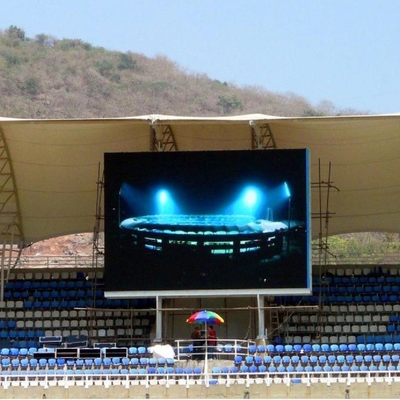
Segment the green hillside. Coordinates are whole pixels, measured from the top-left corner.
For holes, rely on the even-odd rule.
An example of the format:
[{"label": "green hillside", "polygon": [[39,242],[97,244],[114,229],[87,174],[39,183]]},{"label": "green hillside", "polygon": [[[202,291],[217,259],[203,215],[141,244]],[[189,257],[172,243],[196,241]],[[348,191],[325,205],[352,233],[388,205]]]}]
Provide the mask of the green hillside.
[{"label": "green hillside", "polygon": [[354,110],[337,110],[329,101],[315,108],[304,98],[293,93],[279,94],[260,87],[239,87],[233,84],[210,79],[206,74],[190,73],[166,57],[161,56],[150,58],[138,53],[110,51],[100,47],[96,47],[79,39],[58,39],[46,34],[41,34],[29,39],[22,28],[11,26],[0,33],[0,116],[24,118],[93,118],[131,116],[150,114],[162,114],[204,116],[213,116],[255,113],[261,113],[280,116],[305,116],[359,113]]}]

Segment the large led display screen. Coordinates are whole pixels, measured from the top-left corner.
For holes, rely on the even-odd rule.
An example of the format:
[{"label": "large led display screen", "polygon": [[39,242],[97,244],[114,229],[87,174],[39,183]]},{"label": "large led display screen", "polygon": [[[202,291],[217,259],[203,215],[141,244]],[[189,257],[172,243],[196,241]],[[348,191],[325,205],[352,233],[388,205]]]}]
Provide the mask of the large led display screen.
[{"label": "large led display screen", "polygon": [[106,153],[104,163],[105,229],[105,295],[111,298],[166,296],[205,296],[271,294],[307,294],[311,292],[310,271],[309,157],[306,149],[272,150]]}]

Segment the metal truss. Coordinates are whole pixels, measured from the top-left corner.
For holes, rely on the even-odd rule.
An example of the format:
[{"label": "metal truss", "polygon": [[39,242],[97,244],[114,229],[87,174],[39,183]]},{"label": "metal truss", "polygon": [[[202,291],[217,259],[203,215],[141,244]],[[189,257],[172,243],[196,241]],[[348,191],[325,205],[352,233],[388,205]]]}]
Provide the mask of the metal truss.
[{"label": "metal truss", "polygon": [[264,123],[259,125],[256,121],[250,121],[249,123],[251,127],[252,135],[252,149],[275,149],[277,148],[275,140],[269,124]]},{"label": "metal truss", "polygon": [[161,152],[168,151],[174,151],[178,150],[178,149],[174,134],[170,125],[165,125],[154,122],[150,125],[151,143],[151,151]]},{"label": "metal truss", "polygon": [[21,220],[21,216],[19,210],[19,205],[12,168],[6,143],[5,144],[3,131],[0,128],[0,236],[1,240],[0,245],[0,282],[0,300],[4,299],[4,287],[11,269],[18,261],[22,251],[23,239]]}]

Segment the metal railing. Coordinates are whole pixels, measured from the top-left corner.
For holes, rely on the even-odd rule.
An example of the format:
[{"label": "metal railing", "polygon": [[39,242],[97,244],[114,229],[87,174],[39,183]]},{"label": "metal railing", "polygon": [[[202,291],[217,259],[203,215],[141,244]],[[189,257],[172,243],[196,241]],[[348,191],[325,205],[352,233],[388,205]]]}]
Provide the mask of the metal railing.
[{"label": "metal railing", "polygon": [[212,371],[204,373],[205,371],[177,372],[175,368],[169,369],[164,368],[154,373],[143,372],[139,369],[124,369],[115,370],[99,370],[95,371],[81,370],[77,371],[67,370],[44,370],[34,372],[18,371],[18,373],[2,373],[0,377],[1,387],[5,389],[11,386],[19,386],[27,388],[32,385],[47,388],[54,386],[61,386],[67,387],[78,385],[88,388],[95,385],[100,385],[107,389],[112,385],[121,385],[127,388],[134,385],[141,385],[147,388],[157,385],[168,387],[172,385],[182,385],[189,389],[191,385],[205,385],[206,387],[217,384],[229,386],[236,384],[244,384],[248,387],[255,384],[270,386],[276,384],[283,384],[287,386],[302,384],[310,386],[319,382],[328,386],[338,383],[344,384],[349,388],[351,384],[362,383],[370,386],[374,383],[383,382],[389,385],[395,382],[400,382],[400,371],[381,371],[311,372],[228,372],[224,373]]},{"label": "metal railing", "polygon": [[[329,255],[326,259],[323,256],[322,261],[323,264],[332,265],[383,265],[400,264],[400,254],[392,253],[386,253],[388,254],[371,255],[367,255],[347,257],[337,257]],[[314,254],[312,256],[312,265],[318,265],[319,261],[318,255]]]},{"label": "metal railing", "polygon": [[[16,265],[15,269],[27,269],[31,268],[36,269],[43,269],[66,268],[95,268],[94,261],[93,257],[88,255],[72,255],[68,256],[60,255],[53,256],[21,256]],[[103,268],[104,264],[104,256],[97,257],[97,268]]]},{"label": "metal railing", "polygon": [[193,343],[193,340],[182,339],[180,340],[175,340],[175,349],[176,359],[178,362],[191,360],[195,360],[216,359],[220,360],[224,359],[229,360],[233,363],[236,356],[249,354],[251,352],[250,348],[256,346],[256,342],[251,340],[227,339],[218,339],[216,345],[209,345],[210,340],[199,340],[197,344]]},{"label": "metal railing", "polygon": [[[93,256],[89,255],[72,255],[68,256],[62,255],[55,255],[53,256],[22,256],[17,262],[15,268],[18,269],[27,269],[32,268],[43,269],[66,268],[95,268]],[[384,254],[382,255],[376,255],[357,257],[353,257],[339,258],[330,256],[323,260],[323,263],[330,266],[335,265],[400,265],[400,254]],[[104,264],[104,256],[100,255],[97,259],[97,268],[103,268]],[[312,261],[312,265],[318,265],[319,261],[319,257],[313,254]]]}]

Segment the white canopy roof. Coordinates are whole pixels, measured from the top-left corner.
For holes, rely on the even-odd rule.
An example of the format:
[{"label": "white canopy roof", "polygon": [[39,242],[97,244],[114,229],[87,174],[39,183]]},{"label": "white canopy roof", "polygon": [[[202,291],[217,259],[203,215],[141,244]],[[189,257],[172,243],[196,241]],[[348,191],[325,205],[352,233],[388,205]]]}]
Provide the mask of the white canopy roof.
[{"label": "white canopy roof", "polygon": [[[312,211],[314,216],[320,213],[330,212],[328,231],[330,235],[350,232],[373,231],[400,231],[400,114],[392,115],[301,118],[285,118],[257,114],[232,117],[206,118],[153,115],[112,119],[68,120],[27,120],[0,118],[0,133],[2,137],[2,171],[9,169],[16,195],[1,206],[0,213],[5,214],[13,204],[19,212],[19,226],[25,244],[57,236],[81,232],[92,232],[95,224],[98,172],[102,170],[104,152],[117,152],[150,151],[150,123],[169,125],[173,132],[178,150],[228,150],[253,148],[250,121],[268,125],[274,137],[277,148],[309,148],[311,157],[311,183],[327,182],[329,177],[329,164],[331,164],[331,182],[337,189],[331,189],[328,206],[326,184],[320,192],[315,186],[312,190]],[[325,234],[325,221],[313,219],[312,236],[317,238],[322,226]],[[1,188],[3,198],[7,198],[10,182],[4,177]]]}]

